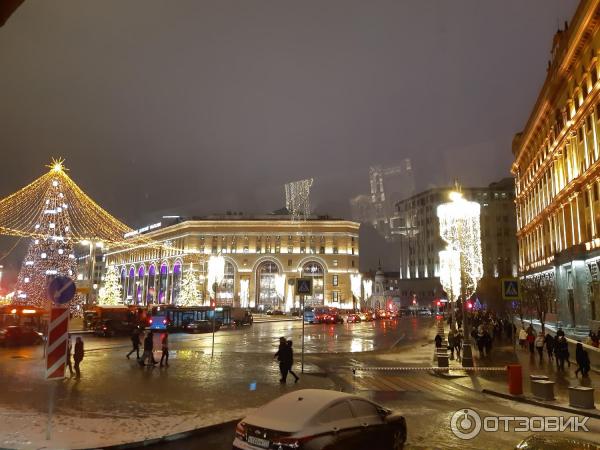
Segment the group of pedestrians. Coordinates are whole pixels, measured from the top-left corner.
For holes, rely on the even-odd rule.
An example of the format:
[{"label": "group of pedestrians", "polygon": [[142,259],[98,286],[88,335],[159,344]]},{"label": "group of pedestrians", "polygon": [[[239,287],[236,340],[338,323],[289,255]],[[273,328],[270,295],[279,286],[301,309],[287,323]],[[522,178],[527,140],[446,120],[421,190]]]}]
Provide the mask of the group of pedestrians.
[{"label": "group of pedestrians", "polygon": [[273,357],[279,361],[280,375],[281,373],[280,383],[283,384],[287,383],[287,377],[288,373],[294,376],[296,384],[300,379],[292,369],[293,365],[293,342],[290,340],[288,340],[284,337],[280,337],[279,346],[278,350]]},{"label": "group of pedestrians", "polygon": [[[543,331],[536,333],[531,323],[526,329],[523,325],[519,332],[518,338],[521,349],[530,353],[533,359],[536,350],[539,357],[539,364],[543,363],[544,349],[546,353],[549,362],[555,360],[558,372],[565,372],[565,362],[568,368],[571,366],[568,342],[562,328],[557,328],[556,336],[552,336],[548,331],[545,335]],[[591,367],[589,355],[581,343],[577,343],[575,359],[578,367],[575,372],[576,377],[581,371],[582,377],[587,377]]]},{"label": "group of pedestrians", "polygon": [[[159,362],[154,359],[154,334],[153,330],[149,330],[145,337],[143,331],[137,326],[131,334],[132,350],[125,356],[129,359],[134,352],[136,353],[136,357],[140,366],[156,366]],[[169,366],[169,335],[167,329],[163,333],[161,340],[161,347],[162,353],[160,363],[160,367],[163,367],[163,360],[165,368]],[[140,358],[140,347],[143,341],[143,352]]]}]

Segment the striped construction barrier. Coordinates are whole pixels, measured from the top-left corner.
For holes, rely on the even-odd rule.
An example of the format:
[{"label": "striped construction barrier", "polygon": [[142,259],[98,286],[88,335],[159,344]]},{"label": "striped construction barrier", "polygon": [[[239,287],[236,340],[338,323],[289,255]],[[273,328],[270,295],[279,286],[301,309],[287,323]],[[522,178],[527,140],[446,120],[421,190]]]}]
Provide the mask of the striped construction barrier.
[{"label": "striped construction barrier", "polygon": [[361,367],[351,368],[353,375],[357,372],[376,372],[380,371],[384,372],[399,371],[411,372],[416,371],[444,371],[453,370],[476,371],[506,371],[507,367],[448,367],[426,366],[421,366],[417,367]]}]

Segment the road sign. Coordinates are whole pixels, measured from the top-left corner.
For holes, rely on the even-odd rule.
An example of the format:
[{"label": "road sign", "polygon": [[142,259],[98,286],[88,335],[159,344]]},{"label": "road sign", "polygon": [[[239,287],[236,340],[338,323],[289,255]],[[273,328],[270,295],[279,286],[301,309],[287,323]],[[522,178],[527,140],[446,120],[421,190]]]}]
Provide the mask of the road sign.
[{"label": "road sign", "polygon": [[502,296],[504,300],[519,300],[521,296],[520,295],[520,284],[518,278],[505,278],[501,280],[502,286]]},{"label": "road sign", "polygon": [[67,350],[68,327],[69,313],[69,307],[51,307],[50,320],[48,329],[48,333],[46,357],[46,380],[64,379]]},{"label": "road sign", "polygon": [[312,295],[312,278],[297,278],[295,288],[296,286],[296,295]]},{"label": "road sign", "polygon": [[63,276],[54,277],[48,286],[47,293],[49,299],[55,304],[64,304],[69,302],[74,296],[76,292],[76,288],[75,284],[71,278]]}]

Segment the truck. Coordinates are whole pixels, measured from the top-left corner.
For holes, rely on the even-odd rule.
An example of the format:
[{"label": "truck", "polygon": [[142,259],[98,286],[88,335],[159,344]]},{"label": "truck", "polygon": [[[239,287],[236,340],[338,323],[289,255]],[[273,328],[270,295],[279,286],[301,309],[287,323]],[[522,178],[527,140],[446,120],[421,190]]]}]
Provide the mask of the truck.
[{"label": "truck", "polygon": [[253,316],[250,310],[245,308],[237,307],[233,307],[231,310],[231,318],[236,326],[247,325],[252,325],[253,321]]}]

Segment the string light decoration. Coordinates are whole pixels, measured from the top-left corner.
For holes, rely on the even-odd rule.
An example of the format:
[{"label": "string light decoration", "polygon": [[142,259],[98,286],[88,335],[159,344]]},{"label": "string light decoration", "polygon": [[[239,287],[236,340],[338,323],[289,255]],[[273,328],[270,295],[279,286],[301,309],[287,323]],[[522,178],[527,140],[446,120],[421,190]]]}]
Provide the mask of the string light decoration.
[{"label": "string light decoration", "polygon": [[355,298],[359,300],[360,301],[361,300],[362,292],[361,285],[362,287],[362,278],[361,274],[352,274],[350,275],[351,287],[351,291]]},{"label": "string light decoration", "polygon": [[286,204],[286,209],[288,210],[294,221],[305,220],[309,217],[311,212],[310,197],[310,189],[313,183],[313,179],[311,178],[292,182],[285,184]]},{"label": "string light decoration", "polygon": [[[165,248],[165,246],[151,239],[135,233],[131,228],[115,218],[103,209],[84,193],[68,175],[63,159],[54,159],[51,164],[47,166],[50,170],[45,174],[13,194],[0,200],[0,234],[21,237],[27,237],[43,240],[54,233],[50,228],[43,228],[40,218],[45,216],[47,210],[53,210],[69,218],[69,230],[61,230],[69,235],[71,240],[75,242],[87,240],[103,242],[110,245],[127,246],[148,245]],[[55,191],[57,196],[51,205],[46,203],[48,193]],[[124,238],[132,234],[132,237]]]},{"label": "string light decoration", "polygon": [[448,300],[451,302],[455,302],[460,294],[461,286],[460,254],[458,251],[450,250],[444,250],[439,252],[440,270],[440,282],[448,296]]},{"label": "string light decoration", "polygon": [[447,258],[448,264],[444,267],[440,267],[440,278],[456,280],[456,274],[442,274],[443,270],[459,270],[461,281],[461,287],[468,298],[475,290],[478,282],[483,277],[480,224],[480,207],[478,203],[465,200],[460,192],[451,192],[450,197],[451,202],[440,204],[437,209],[440,227],[440,236],[447,244],[447,251],[456,252],[460,255],[460,263],[457,269],[455,262],[450,263],[454,256]]},{"label": "string light decoration", "polygon": [[215,295],[215,303],[217,300],[217,294],[214,289],[215,285],[218,287],[222,281],[224,277],[225,273],[225,260],[223,256],[219,255],[211,255],[208,261],[207,286],[209,292],[213,292]]},{"label": "string light decoration", "polygon": [[64,197],[64,185],[61,178],[56,176],[58,168],[54,167],[50,173],[51,177],[45,186],[45,191],[41,192],[37,201],[42,205],[32,223],[37,237],[32,239],[18,276],[13,303],[41,307],[45,307],[47,303],[46,291],[49,280],[57,276],[64,276],[72,278],[76,272],[76,260],[73,251],[73,244],[72,227],[69,212],[70,203]]},{"label": "string light decoration", "polygon": [[177,306],[195,306],[200,305],[201,297],[198,287],[198,279],[197,272],[194,270],[192,262],[190,265],[189,270],[184,271],[181,283],[180,291],[177,300]]},{"label": "string light decoration", "polygon": [[279,274],[275,275],[275,290],[278,298],[277,301],[282,303],[285,304],[285,296],[286,278],[285,274]]},{"label": "string light decoration", "polygon": [[116,266],[112,266],[107,269],[103,285],[99,292],[99,304],[104,305],[116,305],[122,303],[122,287],[119,273]]},{"label": "string light decoration", "polygon": [[364,300],[368,300],[372,296],[373,286],[372,280],[366,279],[364,281],[363,279],[363,284]]}]

